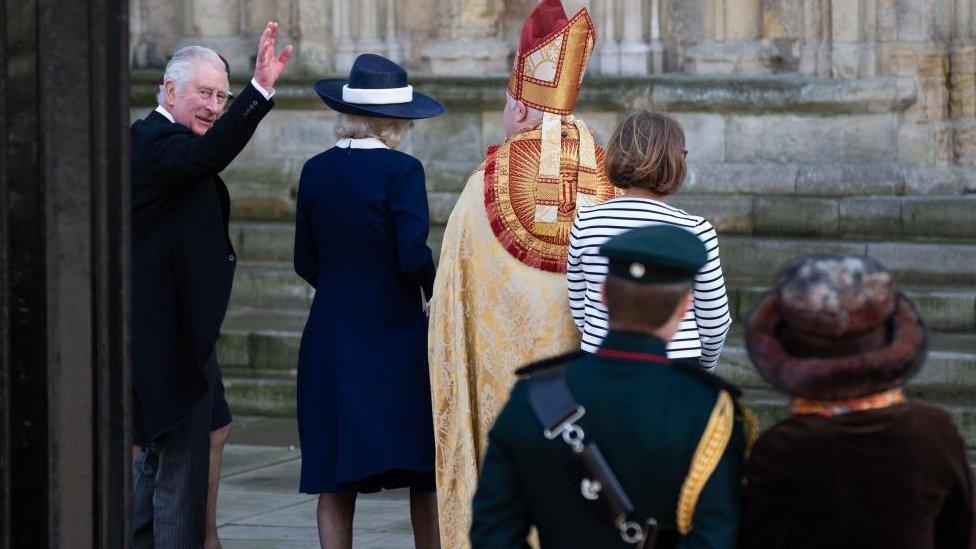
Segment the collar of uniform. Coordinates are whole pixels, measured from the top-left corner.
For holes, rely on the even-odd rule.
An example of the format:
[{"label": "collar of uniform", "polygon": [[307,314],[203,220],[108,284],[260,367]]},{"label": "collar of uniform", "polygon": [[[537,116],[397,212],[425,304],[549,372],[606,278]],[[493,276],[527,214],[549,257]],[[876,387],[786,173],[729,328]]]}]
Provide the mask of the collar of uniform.
[{"label": "collar of uniform", "polygon": [[371,137],[369,138],[361,138],[353,139],[349,138],[341,139],[334,145],[339,148],[356,149],[382,149],[380,148],[390,149],[381,139]]},{"label": "collar of uniform", "polygon": [[[626,358],[622,355],[612,356],[614,351],[639,355],[666,357],[666,343],[658,338],[649,334],[633,332],[615,331],[610,331],[596,353],[601,356],[601,350],[607,356],[613,358]],[[634,359],[642,360],[635,355]]]}]

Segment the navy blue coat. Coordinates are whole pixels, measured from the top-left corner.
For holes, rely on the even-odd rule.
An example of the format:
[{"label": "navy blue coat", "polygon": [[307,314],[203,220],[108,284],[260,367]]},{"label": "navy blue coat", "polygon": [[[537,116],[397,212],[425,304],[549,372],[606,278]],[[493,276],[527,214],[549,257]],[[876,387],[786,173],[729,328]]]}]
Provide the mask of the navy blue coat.
[{"label": "navy blue coat", "polygon": [[297,273],[317,290],[302,338],[298,366],[298,418],[302,449],[301,492],[367,492],[405,486],[433,490],[434,453],[427,357],[427,321],[423,310],[421,289],[430,297],[435,273],[431,252],[426,243],[429,223],[424,169],[418,160],[406,154],[385,148],[357,149],[335,147],[310,159],[303,168],[299,187],[294,264]]},{"label": "navy blue coat", "polygon": [[203,368],[213,351],[227,307],[237,260],[228,234],[229,202],[228,190],[218,175],[242,150],[273,104],[249,84],[203,137],[154,111],[131,126],[132,288],[132,348],[133,430],[135,444],[147,444],[186,417],[194,404],[207,394],[209,382]]}]

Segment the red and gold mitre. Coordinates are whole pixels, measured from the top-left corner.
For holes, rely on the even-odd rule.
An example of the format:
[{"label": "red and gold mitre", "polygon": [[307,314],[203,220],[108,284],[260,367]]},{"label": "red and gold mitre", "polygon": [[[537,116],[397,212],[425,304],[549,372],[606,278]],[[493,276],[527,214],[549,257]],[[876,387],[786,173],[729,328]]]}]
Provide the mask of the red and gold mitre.
[{"label": "red and gold mitre", "polygon": [[596,36],[593,23],[586,9],[582,9],[570,20],[567,16],[560,0],[542,0],[529,15],[523,26],[519,47],[507,89],[515,99],[544,112],[563,115],[572,113],[589,58],[594,48]]},{"label": "red and gold mitre", "polygon": [[485,163],[485,205],[490,225],[497,239],[511,255],[527,265],[550,272],[565,272],[570,231],[578,207],[593,205],[621,194],[610,182],[605,170],[603,150],[596,146],[591,134],[583,122],[572,115],[588,59],[595,43],[593,24],[585,8],[568,20],[560,0],[541,0],[526,20],[508,90],[514,98],[543,112],[541,125],[512,136],[503,144],[489,149]]}]

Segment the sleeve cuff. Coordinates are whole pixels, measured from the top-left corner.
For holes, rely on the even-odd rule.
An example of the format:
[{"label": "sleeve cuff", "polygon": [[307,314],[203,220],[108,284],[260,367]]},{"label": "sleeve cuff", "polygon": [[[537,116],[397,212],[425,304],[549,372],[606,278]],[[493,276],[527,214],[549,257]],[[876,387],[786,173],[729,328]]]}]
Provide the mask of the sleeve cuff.
[{"label": "sleeve cuff", "polygon": [[275,94],[275,89],[268,91],[259,84],[256,79],[252,78],[251,83],[252,86],[259,91],[266,100],[270,100]]}]

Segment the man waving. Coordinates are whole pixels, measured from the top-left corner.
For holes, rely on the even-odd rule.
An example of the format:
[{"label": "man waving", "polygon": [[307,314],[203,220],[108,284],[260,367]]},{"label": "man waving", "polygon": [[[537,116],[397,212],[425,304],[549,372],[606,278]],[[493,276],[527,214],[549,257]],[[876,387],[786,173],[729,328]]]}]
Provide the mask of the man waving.
[{"label": "man waving", "polygon": [[214,348],[227,307],[237,260],[228,232],[229,194],[218,174],[237,157],[273,105],[274,85],[289,61],[292,45],[276,55],[277,23],[269,22],[260,40],[253,78],[226,111],[230,96],[226,67],[215,51],[193,45],[178,50],[167,65],[158,96],[159,107],[131,126],[132,236],[132,364],[134,457],[133,542],[134,547],[200,547],[204,544],[212,397],[219,375]]}]

